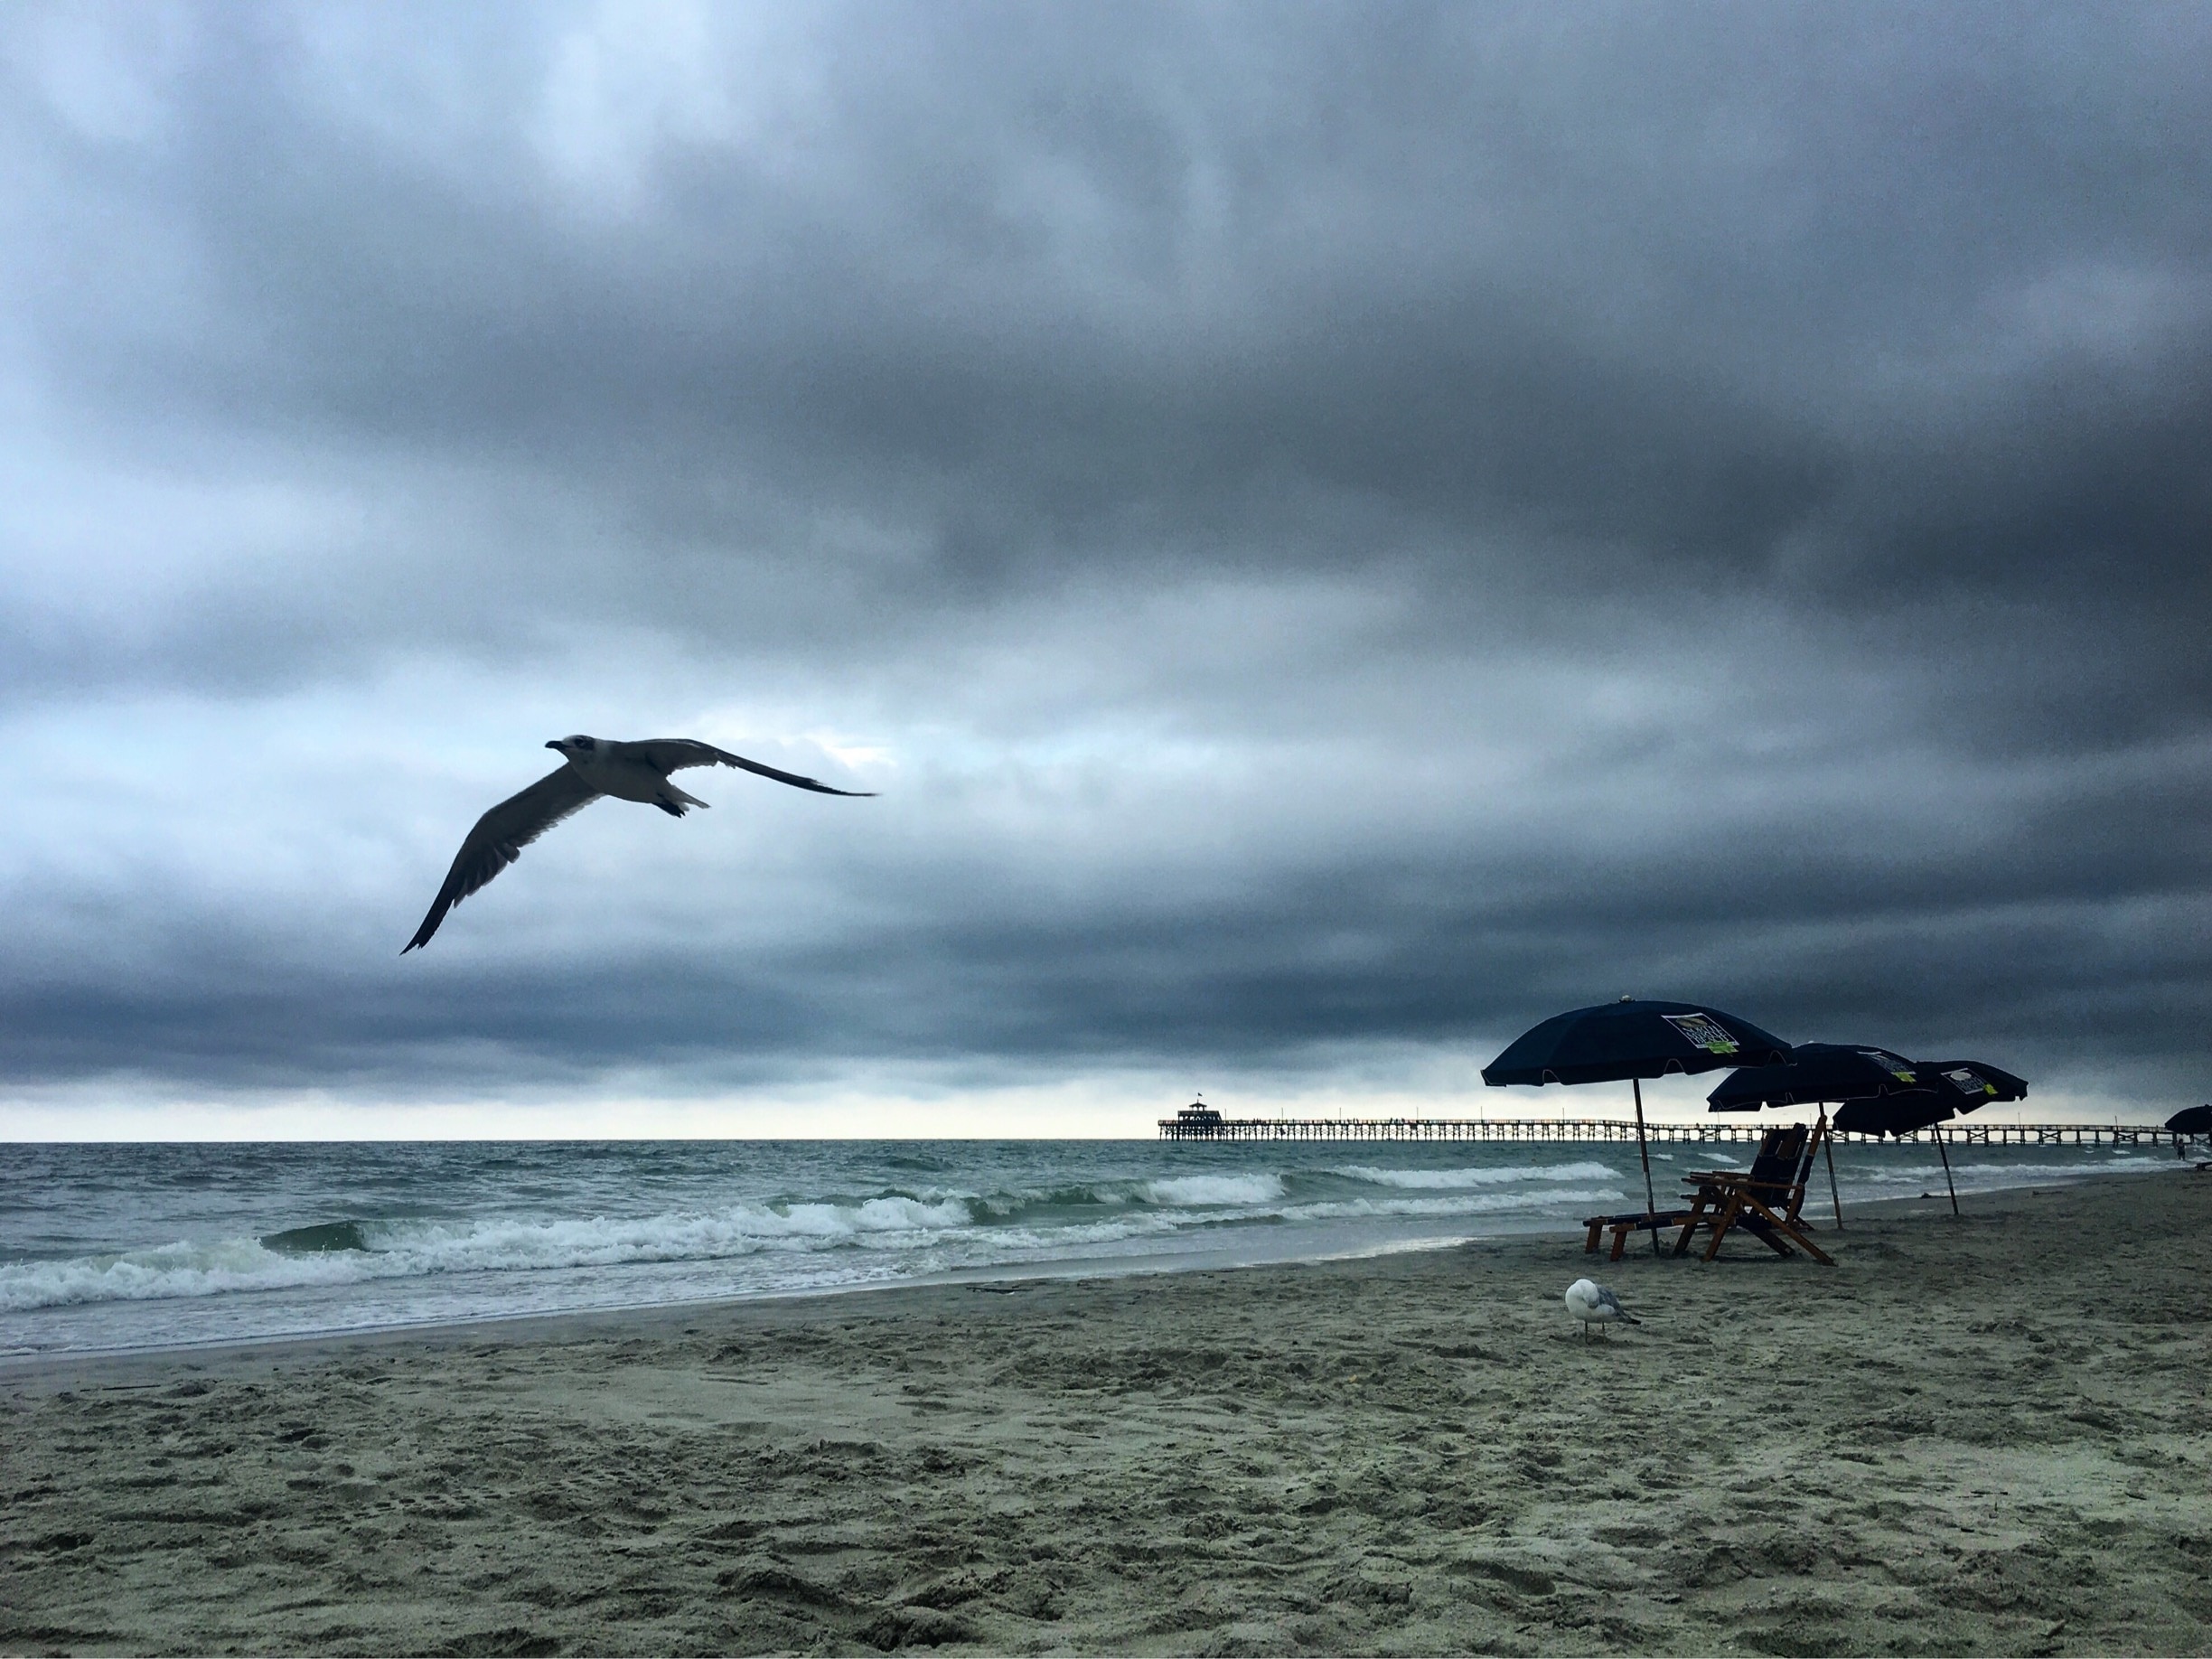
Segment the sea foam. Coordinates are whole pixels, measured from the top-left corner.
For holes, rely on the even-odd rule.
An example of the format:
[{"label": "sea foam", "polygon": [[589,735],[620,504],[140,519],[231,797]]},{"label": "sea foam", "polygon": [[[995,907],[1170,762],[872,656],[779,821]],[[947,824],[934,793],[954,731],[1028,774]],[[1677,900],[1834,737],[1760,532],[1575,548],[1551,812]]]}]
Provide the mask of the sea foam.
[{"label": "sea foam", "polygon": [[1221,1206],[1265,1204],[1284,1197],[1288,1189],[1280,1176],[1271,1174],[1203,1175],[1157,1179],[1142,1182],[1137,1189],[1144,1201],[1158,1204],[1181,1206]]},{"label": "sea foam", "polygon": [[1522,1164],[1497,1167],[1442,1169],[1386,1168],[1365,1165],[1345,1166],[1336,1172],[1349,1178],[1392,1187],[1430,1190],[1478,1187],[1525,1182],[1574,1183],[1622,1178],[1620,1173],[1601,1163],[1589,1161],[1552,1165]]},{"label": "sea foam", "polygon": [[473,1222],[346,1221],[244,1239],[176,1242],[127,1252],[0,1264],[0,1313],[92,1302],[207,1296],[472,1272],[506,1272],[732,1258],[765,1251],[852,1247],[897,1250],[970,1226],[973,1219],[965,1202],[889,1195],[848,1204],[742,1204],[717,1212],[541,1220],[498,1216]]},{"label": "sea foam", "polygon": [[[130,1347],[736,1297],[802,1294],[970,1271],[1003,1272],[1196,1261],[1283,1260],[1538,1225],[1578,1230],[1580,1218],[1642,1196],[1631,1150],[1614,1144],[1198,1145],[1147,1142],[608,1143],[0,1147],[0,1354]],[[2162,1167],[2160,1158],[2049,1148],[2020,1154],[1953,1148],[1959,1189]],[[1846,1147],[1835,1152],[1845,1199],[1943,1189],[1933,1147]],[[1705,1167],[1741,1147],[1679,1148]]]}]

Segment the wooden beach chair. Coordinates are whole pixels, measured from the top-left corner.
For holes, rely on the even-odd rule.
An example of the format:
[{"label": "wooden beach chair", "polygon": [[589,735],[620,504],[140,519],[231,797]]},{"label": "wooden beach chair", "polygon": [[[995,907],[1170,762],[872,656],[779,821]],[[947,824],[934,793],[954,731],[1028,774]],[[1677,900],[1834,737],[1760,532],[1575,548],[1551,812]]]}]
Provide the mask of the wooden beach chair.
[{"label": "wooden beach chair", "polygon": [[1710,1230],[1711,1237],[1702,1260],[1714,1261],[1729,1231],[1739,1225],[1785,1258],[1797,1248],[1824,1266],[1835,1263],[1807,1234],[1799,1214],[1826,1123],[1824,1118],[1814,1126],[1793,1125],[1768,1129],[1750,1170],[1700,1172],[1684,1177],[1692,1186],[1673,1254],[1684,1254],[1700,1226]]}]

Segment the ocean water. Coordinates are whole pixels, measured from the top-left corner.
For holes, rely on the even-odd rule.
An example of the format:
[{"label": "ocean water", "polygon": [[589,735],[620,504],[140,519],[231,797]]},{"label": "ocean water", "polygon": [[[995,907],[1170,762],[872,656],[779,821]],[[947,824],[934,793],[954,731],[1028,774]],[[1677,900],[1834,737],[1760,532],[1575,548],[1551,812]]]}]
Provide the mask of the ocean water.
[{"label": "ocean water", "polygon": [[[1168,1143],[1148,1140],[0,1145],[0,1355],[155,1347],[692,1300],[807,1294],[946,1278],[1153,1270],[1306,1259],[1429,1245],[1494,1233],[1572,1228],[1588,1214],[1635,1206],[1643,1190],[1635,1146],[1617,1143]],[[2044,1148],[1960,1149],[1953,1163],[1961,1193],[2171,1165],[2156,1153]],[[1943,1190],[1933,1148],[1851,1146],[1836,1154],[1844,1202]],[[1656,1148],[1654,1172],[1664,1203],[1681,1169],[1744,1166],[1750,1148],[1734,1144]]]}]

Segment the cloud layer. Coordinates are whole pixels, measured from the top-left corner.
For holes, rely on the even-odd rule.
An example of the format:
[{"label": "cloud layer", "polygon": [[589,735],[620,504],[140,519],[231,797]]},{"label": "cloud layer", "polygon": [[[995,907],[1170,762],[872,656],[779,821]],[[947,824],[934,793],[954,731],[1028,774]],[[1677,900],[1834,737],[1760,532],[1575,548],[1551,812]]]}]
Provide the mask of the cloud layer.
[{"label": "cloud layer", "polygon": [[[2193,11],[1627,9],[618,6],[15,8],[0,23],[0,730],[14,763],[0,850],[14,943],[0,963],[0,1074],[20,1087],[323,1093],[358,1104],[502,1090],[733,1092],[909,1066],[1047,1081],[1133,1066],[1294,1079],[1373,1057],[1487,1052],[1548,1012],[1630,990],[1718,1001],[1789,1036],[1981,1054],[2075,1092],[2159,1104],[2203,1093],[2212,925],[2202,828],[2212,802],[2212,25]],[[404,963],[396,956],[473,815],[534,776],[548,736],[694,736],[884,794],[834,802],[723,774],[686,823],[605,802],[548,839]]]}]

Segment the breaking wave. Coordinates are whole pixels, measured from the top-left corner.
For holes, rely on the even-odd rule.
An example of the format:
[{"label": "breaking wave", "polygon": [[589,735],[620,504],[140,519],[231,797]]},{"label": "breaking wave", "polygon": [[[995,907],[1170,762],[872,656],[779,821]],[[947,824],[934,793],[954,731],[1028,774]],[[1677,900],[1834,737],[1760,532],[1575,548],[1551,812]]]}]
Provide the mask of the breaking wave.
[{"label": "breaking wave", "polygon": [[1479,1187],[1523,1182],[1581,1182],[1623,1179],[1622,1174],[1599,1162],[1579,1162],[1557,1165],[1521,1164],[1503,1167],[1442,1169],[1392,1169],[1364,1165],[1345,1166],[1336,1172],[1352,1179],[1392,1187],[1430,1190]]},{"label": "breaking wave", "polygon": [[[1112,1270],[1144,1264],[1279,1261],[1533,1227],[1570,1227],[1641,1192],[1633,1160],[1607,1146],[1343,1145],[1197,1146],[1067,1142],[708,1143],[14,1148],[0,1158],[0,1353],[140,1346],[833,1289],[968,1273]],[[2160,1167],[2158,1158],[2047,1150],[2017,1158],[1979,1148],[1952,1160],[1959,1189],[2055,1181],[2110,1170]],[[1851,1148],[1837,1155],[1846,1200],[1944,1190],[1931,1148]],[[1736,1146],[1693,1155],[1720,1162]]]},{"label": "breaking wave", "polygon": [[1286,1195],[1284,1179],[1275,1175],[1205,1176],[1158,1178],[1142,1183],[1139,1190],[1144,1200],[1153,1204],[1185,1206],[1214,1206],[1265,1204]]},{"label": "breaking wave", "polygon": [[205,1296],[447,1274],[531,1271],[644,1262],[721,1260],[768,1251],[851,1246],[898,1250],[971,1224],[967,1204],[886,1195],[853,1204],[803,1203],[777,1207],[745,1204],[715,1213],[550,1220],[499,1218],[461,1223],[346,1221],[211,1242],[179,1242],[114,1254],[0,1264],[0,1312],[88,1302]]}]

